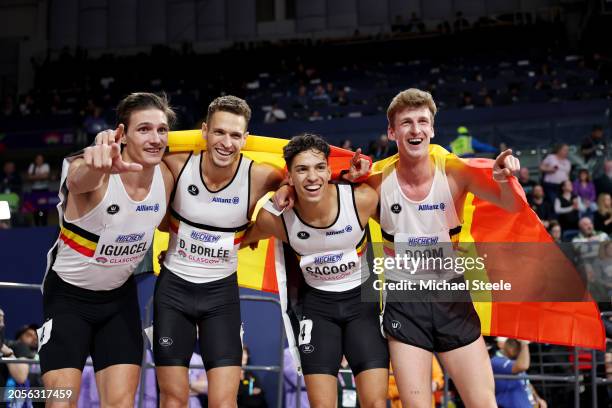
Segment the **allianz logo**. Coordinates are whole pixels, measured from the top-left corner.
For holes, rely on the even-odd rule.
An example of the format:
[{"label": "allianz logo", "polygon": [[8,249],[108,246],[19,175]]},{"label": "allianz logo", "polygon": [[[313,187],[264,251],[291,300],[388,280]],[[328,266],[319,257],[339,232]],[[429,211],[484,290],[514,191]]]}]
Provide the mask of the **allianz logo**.
[{"label": "allianz logo", "polygon": [[142,204],[138,205],[136,209],[137,212],[147,212],[149,211],[154,212],[158,212],[160,208],[160,207],[159,203],[157,203],[153,205],[148,205]]},{"label": "allianz logo", "polygon": [[342,259],[344,254],[342,253],[338,253],[340,254],[330,254],[319,256],[314,258],[314,263],[317,264],[334,263],[338,262]]},{"label": "allianz logo", "polygon": [[238,196],[231,198],[214,197],[212,198],[212,202],[226,204],[232,204],[236,205],[239,204],[239,200],[240,201]]},{"label": "allianz logo", "polygon": [[440,210],[444,211],[446,206],[442,201],[441,203],[437,204],[420,204],[418,208],[418,211],[425,211]]}]

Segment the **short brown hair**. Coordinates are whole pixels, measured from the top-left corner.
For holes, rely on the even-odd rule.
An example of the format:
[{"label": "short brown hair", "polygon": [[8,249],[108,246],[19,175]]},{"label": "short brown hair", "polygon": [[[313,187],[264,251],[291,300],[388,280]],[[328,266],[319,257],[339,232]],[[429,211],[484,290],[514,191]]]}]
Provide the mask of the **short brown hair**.
[{"label": "short brown hair", "polygon": [[424,106],[428,108],[431,114],[432,123],[433,122],[437,109],[432,96],[429,92],[414,88],[410,88],[399,93],[393,98],[387,110],[387,116],[389,125],[393,126],[394,115],[400,110],[406,107],[415,108],[419,108]]},{"label": "short brown hair", "polygon": [[165,93],[158,95],[152,93],[142,92],[135,92],[137,93],[132,93],[120,101],[116,109],[117,115],[117,125],[123,123],[127,132],[128,125],[132,112],[149,109],[157,109],[163,112],[166,116],[168,121],[168,125],[172,128],[176,120],[176,114],[169,104],[168,99]]},{"label": "short brown hair", "polygon": [[212,101],[208,107],[206,123],[208,123],[214,113],[220,111],[232,113],[241,116],[245,118],[247,129],[251,116],[251,110],[246,101],[233,95],[228,95],[224,96],[218,97]]}]

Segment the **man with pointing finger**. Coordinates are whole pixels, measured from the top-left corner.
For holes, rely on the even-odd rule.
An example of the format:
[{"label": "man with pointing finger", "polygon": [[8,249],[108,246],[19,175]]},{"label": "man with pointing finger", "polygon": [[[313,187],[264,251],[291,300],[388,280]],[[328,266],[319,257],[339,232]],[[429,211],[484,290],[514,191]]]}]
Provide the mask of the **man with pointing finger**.
[{"label": "man with pointing finger", "polygon": [[[135,284],[132,273],[152,244],[154,231],[164,217],[174,180],[166,166],[161,162],[167,143],[168,132],[175,116],[166,99],[150,93],[134,93],[123,99],[117,109],[119,127],[115,131],[104,131],[96,137],[96,145],[86,148],[83,155],[70,163],[66,179],[62,186],[60,211],[61,227],[59,238],[49,253],[47,270],[43,286],[43,303],[45,322],[39,331],[40,357],[44,384],[47,389],[71,388],[74,397],[68,405],[76,407],[82,371],[87,357],[91,354],[102,406],[132,407],[138,382],[143,350],[140,316]],[[66,401],[48,401],[48,406],[67,406]]]},{"label": "man with pointing finger", "polygon": [[[442,254],[444,260],[453,256],[453,250],[449,251],[451,238],[461,226],[463,204],[467,194],[471,193],[511,212],[519,211],[523,204],[522,194],[508,180],[521,166],[510,150],[503,151],[494,162],[492,176],[496,184],[483,179],[484,173],[468,162],[451,155],[430,155],[430,141],[434,134],[434,118],[437,110],[431,94],[417,89],[408,89],[395,96],[387,110],[389,139],[398,143],[399,160],[380,174],[370,177],[368,182],[379,194],[379,215],[383,238],[397,255],[414,251],[416,242],[423,252]],[[402,299],[399,293],[388,292],[383,325],[388,338],[392,363],[402,402],[406,406],[431,406],[431,371],[432,353],[435,352],[452,378],[466,407],[496,407],[493,376],[480,328],[480,321],[467,292],[453,293],[453,302],[434,291],[421,290],[418,299]],[[385,277],[392,282],[406,279],[405,271],[389,270]],[[443,271],[430,271],[422,268],[409,272],[429,276]],[[450,278],[462,279],[455,275]]]}]

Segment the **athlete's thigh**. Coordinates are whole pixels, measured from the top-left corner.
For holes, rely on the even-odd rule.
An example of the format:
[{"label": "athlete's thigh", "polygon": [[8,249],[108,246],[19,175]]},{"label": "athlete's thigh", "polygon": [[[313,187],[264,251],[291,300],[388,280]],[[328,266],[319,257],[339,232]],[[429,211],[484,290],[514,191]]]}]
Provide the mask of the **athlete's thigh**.
[{"label": "athlete's thigh", "polygon": [[202,357],[206,370],[210,370],[218,367],[241,366],[242,358],[241,324],[240,305],[238,302],[231,302],[214,307],[214,312],[209,313],[197,322],[199,330],[199,343]]},{"label": "athlete's thigh", "polygon": [[163,270],[156,284],[154,300],[153,346],[155,366],[177,366],[188,367],[194,349],[196,338],[196,329],[195,318],[185,312],[191,297],[189,293],[172,279],[171,272],[167,270]]},{"label": "athlete's thigh", "polygon": [[395,378],[403,405],[413,407],[431,407],[432,389],[431,391],[432,368],[432,352],[425,349],[404,343],[389,336],[389,349],[391,357],[392,371]]},{"label": "athlete's thigh", "polygon": [[39,354],[42,374],[52,371],[70,368],[82,371],[88,355],[92,341],[92,325],[79,315],[77,311],[69,313],[65,312],[60,314],[51,314],[42,327],[42,334],[40,340],[41,347]]},{"label": "athlete's thigh", "polygon": [[[139,306],[135,287],[125,297],[114,305],[114,313],[105,321],[94,325],[93,340],[90,351],[95,371],[98,372],[108,367],[116,365],[133,365],[140,367],[143,356],[143,337]],[[126,367],[125,373],[133,370]]]},{"label": "athlete's thigh", "polygon": [[337,376],[343,354],[342,331],[341,325],[331,318],[320,313],[304,309],[303,314],[298,333],[296,333],[298,347],[303,371],[305,375],[312,374],[326,374],[335,377]]},{"label": "athlete's thigh", "polygon": [[462,347],[449,351],[438,354],[441,362],[444,367],[449,373],[463,401],[468,407],[477,406],[495,406],[494,381],[491,364],[483,338],[481,336],[475,341]]},{"label": "athlete's thigh", "polygon": [[345,324],[343,328],[343,351],[355,376],[359,375],[363,370],[378,369],[387,369],[389,366],[389,355],[387,341],[382,335],[380,327],[379,312],[379,308],[377,304],[373,303],[366,303],[359,300],[357,304],[357,308],[356,315]]}]

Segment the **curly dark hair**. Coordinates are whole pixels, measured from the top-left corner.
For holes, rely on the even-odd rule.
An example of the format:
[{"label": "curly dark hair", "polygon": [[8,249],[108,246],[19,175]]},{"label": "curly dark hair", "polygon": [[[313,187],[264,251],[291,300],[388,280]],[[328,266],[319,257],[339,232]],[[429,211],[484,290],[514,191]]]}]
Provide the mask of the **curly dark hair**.
[{"label": "curly dark hair", "polygon": [[321,137],[315,134],[308,133],[304,133],[293,137],[287,145],[283,149],[283,155],[288,168],[290,168],[293,160],[295,156],[302,152],[310,150],[315,150],[323,153],[326,159],[329,157],[330,151],[330,145]]}]

